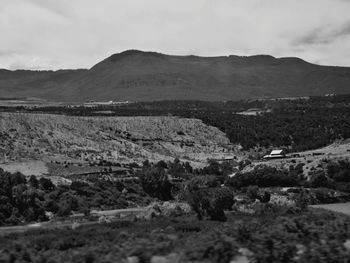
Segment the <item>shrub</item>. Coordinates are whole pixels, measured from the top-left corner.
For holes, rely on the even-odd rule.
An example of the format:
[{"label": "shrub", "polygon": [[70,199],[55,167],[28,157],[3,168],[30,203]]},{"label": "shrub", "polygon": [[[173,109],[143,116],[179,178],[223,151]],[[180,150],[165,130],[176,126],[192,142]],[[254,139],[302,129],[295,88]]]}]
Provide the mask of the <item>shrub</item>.
[{"label": "shrub", "polygon": [[196,187],[200,188],[213,187],[218,187],[220,186],[220,182],[218,180],[216,176],[212,175],[204,175],[200,176],[196,176],[194,177],[189,181],[187,183],[187,188],[191,188]]},{"label": "shrub", "polygon": [[254,185],[255,186],[248,186],[246,190],[247,197],[253,201],[257,199],[258,200],[263,203],[268,203],[270,200],[271,195],[269,192],[260,190],[258,186]]},{"label": "shrub", "polygon": [[327,168],[327,173],[330,178],[337,182],[350,182],[350,163],[349,161],[341,160],[339,160],[341,161],[328,163]]},{"label": "shrub", "polygon": [[39,179],[39,183],[41,187],[44,191],[52,191],[55,187],[51,180],[47,178],[42,177],[42,178]]},{"label": "shrub", "polygon": [[255,185],[253,186],[248,186],[246,192],[247,196],[252,200],[254,200],[258,199],[259,195],[259,187]]},{"label": "shrub", "polygon": [[270,201],[271,195],[269,192],[265,191],[264,190],[263,194],[258,197],[258,198],[260,201],[260,202],[264,203],[268,203]]},{"label": "shrub", "polygon": [[233,195],[231,190],[227,188],[216,187],[212,188],[200,188],[196,186],[189,184],[186,189],[185,199],[192,209],[197,215],[197,217],[200,221],[206,214],[212,220],[221,221],[225,221],[226,217],[223,210],[228,210],[232,209],[233,202]]},{"label": "shrub", "polygon": [[172,185],[167,176],[164,169],[157,167],[148,167],[145,169],[143,169],[139,175],[140,181],[143,188],[146,193],[153,197],[156,197],[161,200],[166,201],[173,199],[172,194],[171,196]]},{"label": "shrub", "polygon": [[290,187],[297,186],[300,184],[298,176],[294,173],[288,173],[288,171],[281,170],[277,170],[277,169],[273,167],[263,166],[257,166],[254,170],[246,173],[237,173],[234,177],[228,178],[225,184],[235,188],[239,188],[246,187],[251,185],[255,185],[261,187],[272,187],[276,186],[285,187]]},{"label": "shrub", "polygon": [[29,180],[30,187],[31,186],[34,188],[39,188],[39,182],[35,176],[33,175],[32,175]]},{"label": "shrub", "polygon": [[177,233],[178,232],[186,232],[184,233],[193,232],[197,232],[201,231],[201,229],[198,225],[197,223],[181,223],[183,224],[178,224],[174,227]]},{"label": "shrub", "polygon": [[218,239],[220,240],[217,240],[210,246],[206,249],[203,255],[203,259],[209,259],[211,263],[212,262],[223,263],[227,263],[231,262],[232,259],[236,253],[232,244],[232,243],[223,239]]},{"label": "shrub", "polygon": [[314,188],[324,187],[329,188],[333,188],[335,187],[334,182],[333,180],[327,177],[324,171],[320,170],[315,170],[317,171],[310,172],[309,175],[310,178],[309,181],[311,187]]},{"label": "shrub", "polygon": [[180,161],[177,157],[174,161],[169,163],[168,168],[168,172],[172,177],[177,178],[182,178],[187,180],[192,174],[193,173],[193,169],[189,163],[188,162],[182,163]]},{"label": "shrub", "polygon": [[350,183],[344,182],[340,182],[342,183],[336,183],[336,189],[339,191],[345,192],[349,193],[350,191]]},{"label": "shrub", "polygon": [[162,160],[160,161],[156,164],[156,167],[163,169],[169,168],[167,167],[169,166],[165,163],[166,162]]},{"label": "shrub", "polygon": [[303,210],[307,209],[307,206],[312,202],[309,195],[307,190],[304,189],[298,193],[295,194],[293,199],[294,199],[296,207],[297,207]]}]

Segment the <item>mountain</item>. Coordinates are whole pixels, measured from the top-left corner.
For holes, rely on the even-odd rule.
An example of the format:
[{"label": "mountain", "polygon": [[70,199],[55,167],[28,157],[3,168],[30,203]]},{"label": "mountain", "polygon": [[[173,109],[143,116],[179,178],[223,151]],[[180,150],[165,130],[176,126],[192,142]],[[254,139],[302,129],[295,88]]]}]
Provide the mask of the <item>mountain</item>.
[{"label": "mountain", "polygon": [[59,101],[114,100],[171,100],[175,99],[182,100],[192,99],[199,100],[229,100],[261,98],[317,95],[323,95],[329,93],[350,93],[350,68],[344,67],[323,66],[312,64],[298,58],[277,58],[266,55],[261,55],[245,57],[239,56],[206,57],[192,56],[174,56],[153,52],[146,52],[134,50],[130,50],[121,53],[115,54],[100,62],[88,70],[30,71],[20,70],[16,71],[0,70],[0,97],[36,97]]}]

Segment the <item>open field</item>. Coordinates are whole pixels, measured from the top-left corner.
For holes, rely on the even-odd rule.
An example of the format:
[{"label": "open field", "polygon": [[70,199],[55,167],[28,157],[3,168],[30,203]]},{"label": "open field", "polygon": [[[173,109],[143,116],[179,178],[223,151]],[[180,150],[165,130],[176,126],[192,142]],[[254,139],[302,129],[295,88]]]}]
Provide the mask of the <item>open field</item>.
[{"label": "open field", "polygon": [[49,174],[49,170],[45,162],[41,161],[26,161],[24,162],[14,162],[2,164],[0,162],[0,168],[11,173],[19,172],[27,176],[33,175],[38,176],[47,175]]}]

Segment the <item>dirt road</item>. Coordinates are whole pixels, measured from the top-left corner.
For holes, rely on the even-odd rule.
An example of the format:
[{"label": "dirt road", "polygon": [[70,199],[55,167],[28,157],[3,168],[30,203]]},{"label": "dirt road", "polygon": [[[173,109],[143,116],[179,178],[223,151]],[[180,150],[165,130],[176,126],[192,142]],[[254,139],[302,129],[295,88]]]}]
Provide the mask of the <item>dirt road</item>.
[{"label": "dirt road", "polygon": [[315,205],[309,206],[315,208],[320,208],[328,210],[334,212],[342,213],[350,216],[350,202],[346,202],[348,203],[343,203],[329,204]]},{"label": "dirt road", "polygon": [[128,216],[135,215],[145,212],[147,209],[147,207],[139,207],[135,208],[131,208],[112,210],[108,210],[100,211],[92,210],[90,215],[97,218],[93,221],[80,221],[84,218],[83,216],[77,217],[72,217],[68,218],[69,222],[65,221],[48,222],[34,223],[25,225],[0,227],[0,236],[12,233],[19,233],[37,229],[46,229],[69,228],[73,228],[74,225],[84,226],[97,224],[99,223],[98,219],[103,216],[108,217],[115,217],[124,218]]}]

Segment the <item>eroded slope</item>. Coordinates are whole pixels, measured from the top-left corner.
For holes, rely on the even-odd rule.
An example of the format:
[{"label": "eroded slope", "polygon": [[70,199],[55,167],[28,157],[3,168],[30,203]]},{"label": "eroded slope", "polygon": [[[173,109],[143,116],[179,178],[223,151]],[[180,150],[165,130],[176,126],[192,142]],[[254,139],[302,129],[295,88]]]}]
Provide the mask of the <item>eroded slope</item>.
[{"label": "eroded slope", "polygon": [[214,127],[205,125],[199,120],[174,117],[82,117],[42,114],[0,113],[0,157],[3,162],[6,154],[6,161],[41,160],[49,161],[60,160],[89,160],[101,158],[121,162],[140,162],[146,159],[154,160],[178,158],[199,162],[204,162],[209,158],[225,156],[232,148],[225,134]]}]

